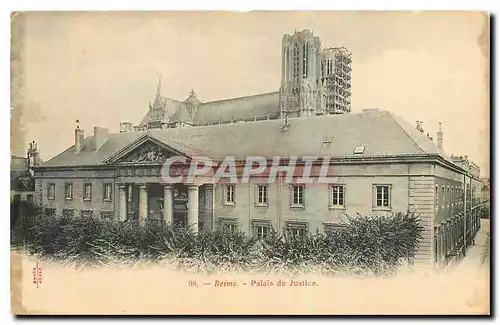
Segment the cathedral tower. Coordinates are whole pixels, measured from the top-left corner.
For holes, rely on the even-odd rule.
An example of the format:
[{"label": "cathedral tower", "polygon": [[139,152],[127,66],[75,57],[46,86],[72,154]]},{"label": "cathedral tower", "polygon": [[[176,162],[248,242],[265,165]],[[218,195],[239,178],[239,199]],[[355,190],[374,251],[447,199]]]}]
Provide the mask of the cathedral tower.
[{"label": "cathedral tower", "polygon": [[321,83],[324,87],[323,98],[326,114],[339,114],[351,112],[351,53],[346,47],[334,47],[325,49],[321,52]]},{"label": "cathedral tower", "polygon": [[310,30],[303,30],[292,35],[284,34],[282,42],[282,69],[280,93],[280,113],[282,117],[286,111],[289,117],[305,116],[314,115],[318,107],[318,72],[321,66],[321,62],[319,57],[321,46],[319,38],[314,36]]},{"label": "cathedral tower", "polygon": [[319,37],[315,37],[310,30],[302,30],[291,35],[285,34],[282,41],[282,61],[280,95],[280,114],[283,118],[285,111],[289,117],[331,114],[349,113],[351,109],[351,53],[346,47],[329,48],[322,50]]}]

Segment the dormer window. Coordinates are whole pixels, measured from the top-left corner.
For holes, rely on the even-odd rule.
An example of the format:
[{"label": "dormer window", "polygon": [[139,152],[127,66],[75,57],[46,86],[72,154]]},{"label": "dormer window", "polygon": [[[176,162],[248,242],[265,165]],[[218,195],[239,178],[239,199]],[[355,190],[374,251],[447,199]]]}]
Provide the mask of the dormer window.
[{"label": "dormer window", "polygon": [[363,146],[358,146],[360,147],[355,147],[354,152],[352,153],[357,154],[363,154],[365,149],[365,147]]}]

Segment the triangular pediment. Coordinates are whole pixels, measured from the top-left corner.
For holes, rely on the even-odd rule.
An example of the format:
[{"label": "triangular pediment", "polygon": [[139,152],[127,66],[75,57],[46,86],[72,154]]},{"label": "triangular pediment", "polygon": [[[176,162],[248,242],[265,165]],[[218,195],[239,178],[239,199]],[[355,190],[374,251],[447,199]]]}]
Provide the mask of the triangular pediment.
[{"label": "triangular pediment", "polygon": [[183,156],[187,157],[186,155],[153,138],[145,137],[133,143],[132,145],[128,146],[112,157],[106,162],[114,164],[145,163],[164,163],[168,158],[176,156]]}]

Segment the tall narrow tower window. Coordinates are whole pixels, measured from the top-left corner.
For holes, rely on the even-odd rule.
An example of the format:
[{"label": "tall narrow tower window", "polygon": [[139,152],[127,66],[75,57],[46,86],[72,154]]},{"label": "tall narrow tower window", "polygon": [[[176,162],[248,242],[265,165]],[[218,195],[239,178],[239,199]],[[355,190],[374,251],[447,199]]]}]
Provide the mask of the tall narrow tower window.
[{"label": "tall narrow tower window", "polygon": [[288,80],[289,78],[289,50],[290,49],[286,48],[285,55],[285,80]]},{"label": "tall narrow tower window", "polygon": [[308,66],[307,62],[308,58],[308,48],[307,43],[304,43],[303,46],[303,67],[302,65],[303,78],[306,78],[308,74]]},{"label": "tall narrow tower window", "polygon": [[294,79],[297,79],[299,76],[299,47],[296,45],[293,50],[293,75]]}]

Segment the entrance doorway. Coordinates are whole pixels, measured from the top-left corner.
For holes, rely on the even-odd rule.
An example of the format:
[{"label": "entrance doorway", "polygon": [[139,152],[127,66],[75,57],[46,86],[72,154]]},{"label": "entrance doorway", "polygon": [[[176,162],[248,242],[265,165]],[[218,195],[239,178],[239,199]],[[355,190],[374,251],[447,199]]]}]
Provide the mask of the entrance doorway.
[{"label": "entrance doorway", "polygon": [[[172,208],[173,220],[171,221],[174,226],[179,226],[183,227],[188,225],[188,186],[184,184],[173,184],[172,193]],[[164,194],[165,192],[163,184],[153,184],[148,184],[147,194],[148,192],[148,218],[154,220],[163,220],[164,216]]]},{"label": "entrance doorway", "polygon": [[164,202],[164,187],[160,184],[148,184],[148,218],[155,220],[163,220]]},{"label": "entrance doorway", "polygon": [[184,184],[175,184],[173,187],[173,226],[181,226],[183,227],[187,225],[188,215],[188,206],[187,208],[188,200],[188,187]]}]

